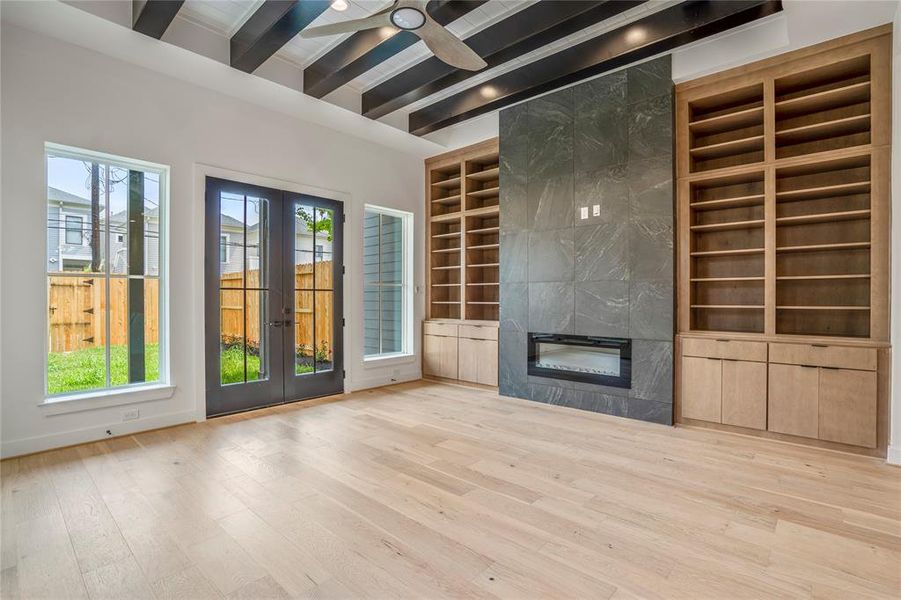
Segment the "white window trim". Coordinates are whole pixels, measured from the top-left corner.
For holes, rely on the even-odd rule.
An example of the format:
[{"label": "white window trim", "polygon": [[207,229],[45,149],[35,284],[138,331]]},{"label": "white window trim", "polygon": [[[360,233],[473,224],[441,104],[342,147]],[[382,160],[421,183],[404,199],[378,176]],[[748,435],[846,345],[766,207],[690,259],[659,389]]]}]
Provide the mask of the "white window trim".
[{"label": "white window trim", "polygon": [[403,277],[401,286],[402,294],[402,348],[401,352],[383,353],[366,356],[364,351],[363,361],[365,366],[381,366],[411,362],[415,359],[413,347],[413,259],[413,227],[414,215],[410,212],[369,204],[365,204],[364,209],[364,224],[366,211],[371,211],[386,215],[397,217],[401,219],[403,240],[402,259],[402,267]]},{"label": "white window trim", "polygon": [[[44,398],[37,404],[45,415],[62,414],[168,398],[174,394],[175,386],[171,379],[169,344],[169,314],[170,298],[168,281],[169,271],[169,227],[170,171],[169,166],[136,159],[128,159],[101,152],[47,142],[44,149],[45,172],[44,177],[44,190],[48,179],[48,155],[83,160],[92,160],[127,169],[131,168],[158,174],[160,178],[159,191],[159,298],[158,330],[159,362],[159,381],[86,391],[82,393],[51,395],[47,394],[47,362],[49,354],[49,320],[43,319],[44,358],[43,367]],[[45,265],[49,262],[50,249],[45,240]],[[43,203],[44,223],[48,222],[46,198]],[[49,314],[49,309],[45,304],[44,315]],[[49,277],[49,270],[44,276]]]}]

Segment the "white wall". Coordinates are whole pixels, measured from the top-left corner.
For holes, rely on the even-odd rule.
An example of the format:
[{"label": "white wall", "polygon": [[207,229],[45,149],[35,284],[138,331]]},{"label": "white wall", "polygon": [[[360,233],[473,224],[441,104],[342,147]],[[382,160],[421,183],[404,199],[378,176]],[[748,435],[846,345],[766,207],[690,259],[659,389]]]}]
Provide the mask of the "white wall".
[{"label": "white wall", "polygon": [[892,322],[891,337],[893,349],[892,356],[891,384],[892,388],[890,411],[891,423],[888,454],[888,461],[895,464],[901,464],[901,307],[898,300],[901,296],[901,2],[898,2],[893,23],[893,110],[892,125],[893,129],[892,142],[892,279]]},{"label": "white wall", "polygon": [[[335,191],[348,198],[345,255],[347,270],[345,304],[347,389],[352,389],[419,377],[418,358],[395,366],[363,367],[362,354],[361,234],[364,202],[415,212],[417,225],[423,222],[423,157],[387,147],[257,106],[242,100],[3,22],[0,51],[2,58],[2,228],[0,232],[0,328],[0,368],[5,375],[0,388],[2,455],[7,456],[103,437],[107,429],[117,434],[203,418],[203,199],[194,186],[199,163]],[[139,404],[141,420],[122,423],[123,407],[47,416],[38,405],[43,400],[43,323],[46,318],[44,142],[48,141],[171,165],[170,293],[172,382],[177,386],[172,398]],[[416,348],[418,356],[418,324],[422,315],[422,295],[415,296]],[[416,285],[422,283],[422,252],[415,256]],[[423,229],[417,226],[415,248],[423,248]]]}]

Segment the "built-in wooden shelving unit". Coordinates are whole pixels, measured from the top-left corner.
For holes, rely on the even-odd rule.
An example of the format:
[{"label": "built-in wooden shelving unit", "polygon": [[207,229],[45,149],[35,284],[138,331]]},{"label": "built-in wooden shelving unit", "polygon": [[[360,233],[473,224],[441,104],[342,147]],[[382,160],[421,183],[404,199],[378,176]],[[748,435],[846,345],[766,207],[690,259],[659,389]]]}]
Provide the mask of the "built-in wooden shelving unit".
[{"label": "built-in wooden shelving unit", "polygon": [[[867,422],[878,401],[864,409],[866,394],[828,409],[840,374],[821,375],[816,381],[830,381],[829,392],[818,383],[820,416],[802,425],[794,422],[800,408],[782,412],[781,398],[807,392],[803,388],[783,394],[777,382],[787,373],[771,363],[842,370],[841,360],[819,363],[813,358],[835,346],[887,348],[889,336],[889,186],[891,83],[891,37],[886,26],[677,85],[678,267],[678,325],[680,341],[692,340],[690,351],[683,350],[694,379],[704,378],[702,358],[748,361],[748,372],[755,370],[751,363],[763,363],[762,379],[769,382],[770,405],[754,416],[726,416],[726,409],[740,412],[749,408],[740,403],[730,406],[726,394],[742,387],[726,381],[740,367],[714,367],[706,375],[722,377],[722,414],[714,412],[715,404],[689,406],[690,419],[735,425],[730,419],[745,427],[869,447],[876,443],[866,426],[852,435],[829,420]],[[846,367],[851,375],[875,382],[878,374],[875,363]],[[762,345],[727,352],[716,344],[750,340]],[[795,344],[789,352],[778,346],[779,358],[771,356],[778,342]],[[884,390],[880,387],[879,405],[884,404]],[[855,402],[862,407],[845,414]]]},{"label": "built-in wooden shelving unit", "polygon": [[426,161],[428,222],[429,286],[429,318],[483,321],[497,321],[499,316],[499,169],[497,140],[493,140]]}]

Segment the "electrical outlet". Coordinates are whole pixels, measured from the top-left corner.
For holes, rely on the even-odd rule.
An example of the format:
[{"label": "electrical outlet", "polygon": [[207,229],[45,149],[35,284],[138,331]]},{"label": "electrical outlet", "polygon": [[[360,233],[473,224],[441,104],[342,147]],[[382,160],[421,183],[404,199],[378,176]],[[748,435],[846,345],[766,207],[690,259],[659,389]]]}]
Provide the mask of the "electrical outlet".
[{"label": "electrical outlet", "polygon": [[593,208],[593,213],[592,213],[594,217],[600,216],[600,206],[599,204],[595,204],[592,208]]},{"label": "electrical outlet", "polygon": [[140,413],[138,409],[133,409],[135,410],[130,410],[123,413],[123,421],[129,421],[136,420],[140,418]]},{"label": "electrical outlet", "polygon": [[584,207],[580,207],[580,218],[584,220],[588,218],[589,216],[589,210],[587,206],[582,206]]}]

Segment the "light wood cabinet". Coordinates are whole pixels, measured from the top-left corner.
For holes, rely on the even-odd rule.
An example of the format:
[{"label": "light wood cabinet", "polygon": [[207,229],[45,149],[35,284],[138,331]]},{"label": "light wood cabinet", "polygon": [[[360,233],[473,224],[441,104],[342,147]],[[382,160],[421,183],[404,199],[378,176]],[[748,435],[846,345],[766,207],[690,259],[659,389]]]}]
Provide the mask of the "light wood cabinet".
[{"label": "light wood cabinet", "polygon": [[717,423],[721,422],[722,390],[722,367],[720,359],[693,357],[684,357],[682,364],[682,415],[687,418],[713,422]]},{"label": "light wood cabinet", "polygon": [[876,417],[877,381],[875,372],[843,369],[821,368],[819,372],[819,439],[872,448],[876,446]]},{"label": "light wood cabinet", "polygon": [[460,337],[458,342],[459,366],[458,378],[463,381],[473,382],[485,385],[496,386],[498,382],[498,345],[496,340],[475,339]]},{"label": "light wood cabinet", "polygon": [[496,386],[498,382],[498,326],[493,323],[466,321],[428,320],[423,322],[423,352],[422,371],[424,376],[438,377],[491,386]]},{"label": "light wood cabinet", "polygon": [[[677,376],[681,379],[676,419],[766,431],[766,437],[816,440],[818,445],[884,456],[887,448],[890,280],[891,28],[882,26],[676,85],[677,319],[681,351],[677,357]],[[716,368],[701,361],[712,358],[720,361],[719,413],[711,386]]]},{"label": "light wood cabinet", "polygon": [[810,438],[818,438],[818,368],[809,366],[769,364],[768,404],[768,430]]},{"label": "light wood cabinet", "polygon": [[765,430],[767,426],[767,363],[730,360],[725,360],[722,364],[722,423],[737,426],[761,430]]},{"label": "light wood cabinet", "polygon": [[433,376],[451,379],[458,379],[458,356],[457,337],[425,334],[423,338],[423,351],[422,368],[423,374]]}]

